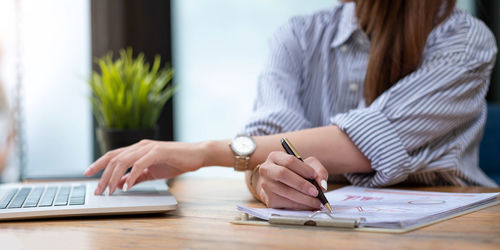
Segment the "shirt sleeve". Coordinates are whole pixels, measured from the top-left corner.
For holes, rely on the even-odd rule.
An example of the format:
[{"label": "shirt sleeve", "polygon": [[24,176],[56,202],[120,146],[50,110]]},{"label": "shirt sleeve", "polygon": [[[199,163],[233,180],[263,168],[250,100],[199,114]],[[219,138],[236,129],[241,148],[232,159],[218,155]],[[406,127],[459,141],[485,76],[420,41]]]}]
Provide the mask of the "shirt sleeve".
[{"label": "shirt sleeve", "polygon": [[[430,41],[436,43],[423,55],[427,55],[419,68],[399,81],[375,100],[370,106],[334,116],[331,121],[347,134],[353,142],[370,161],[373,172],[369,174],[345,174],[346,178],[355,185],[370,186],[386,186],[404,181],[409,174],[425,170],[429,157],[441,157],[435,154],[447,154],[451,152],[458,154],[466,149],[470,141],[479,142],[481,132],[471,134],[467,132],[472,126],[479,126],[473,131],[482,131],[483,122],[477,122],[485,104],[484,98],[488,89],[489,79],[497,51],[494,39],[489,30],[481,22],[469,23],[467,28],[456,31],[440,30],[449,33],[442,41]],[[472,139],[466,136],[477,137]],[[452,160],[458,161],[458,157]]]},{"label": "shirt sleeve", "polygon": [[301,26],[297,19],[292,19],[290,22],[278,29],[270,41],[270,53],[264,70],[259,77],[257,95],[250,120],[246,123],[245,132],[254,135],[265,135],[278,133],[288,131],[293,131],[311,127],[311,124],[304,115],[304,109],[299,99],[301,88],[303,88],[303,62],[304,52],[300,45],[299,37],[296,33],[301,31]]}]

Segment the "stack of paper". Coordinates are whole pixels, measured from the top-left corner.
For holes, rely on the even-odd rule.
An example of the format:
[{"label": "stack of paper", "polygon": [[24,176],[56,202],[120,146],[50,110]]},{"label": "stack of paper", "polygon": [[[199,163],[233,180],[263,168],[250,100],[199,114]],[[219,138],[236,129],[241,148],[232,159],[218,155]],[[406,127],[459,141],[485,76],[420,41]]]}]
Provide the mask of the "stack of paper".
[{"label": "stack of paper", "polygon": [[[446,218],[493,203],[498,202],[497,197],[500,193],[458,193],[428,192],[386,189],[367,188],[351,186],[347,186],[336,190],[325,193],[326,196],[333,208],[333,216],[337,218],[361,218],[360,227],[403,229],[425,224]],[[239,210],[268,221],[271,215],[307,217],[314,213],[310,211],[298,211],[264,208],[252,208],[244,206],[238,206]],[[329,217],[324,214],[319,214],[314,218],[328,219]]]}]

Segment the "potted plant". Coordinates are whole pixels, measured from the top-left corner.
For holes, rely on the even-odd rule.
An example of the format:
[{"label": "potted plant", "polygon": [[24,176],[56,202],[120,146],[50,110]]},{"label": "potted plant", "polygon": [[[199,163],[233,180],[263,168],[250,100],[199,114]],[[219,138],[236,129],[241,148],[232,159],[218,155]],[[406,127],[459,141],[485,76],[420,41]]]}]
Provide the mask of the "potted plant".
[{"label": "potted plant", "polygon": [[92,92],[91,101],[94,115],[98,124],[96,134],[102,153],[117,148],[130,145],[143,139],[156,139],[158,129],[156,124],[162,109],[174,92],[174,88],[171,83],[173,72],[172,68],[160,68],[161,56],[156,56],[151,67],[146,61],[142,52],[135,59],[131,48],[120,51],[120,57],[113,61],[111,52],[101,58],[96,59],[100,72],[93,71],[91,78],[88,82]]}]

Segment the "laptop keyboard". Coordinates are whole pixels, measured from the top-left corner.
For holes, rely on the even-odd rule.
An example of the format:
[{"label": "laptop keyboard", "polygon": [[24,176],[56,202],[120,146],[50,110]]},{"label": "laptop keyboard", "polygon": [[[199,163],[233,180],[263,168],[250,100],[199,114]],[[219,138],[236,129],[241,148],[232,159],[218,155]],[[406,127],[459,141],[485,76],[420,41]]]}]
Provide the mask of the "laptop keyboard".
[{"label": "laptop keyboard", "polygon": [[0,200],[0,209],[15,208],[28,208],[41,207],[62,206],[85,205],[85,200],[86,186],[82,184],[77,186],[59,186],[37,187],[30,187],[14,188],[8,191],[6,195]]}]

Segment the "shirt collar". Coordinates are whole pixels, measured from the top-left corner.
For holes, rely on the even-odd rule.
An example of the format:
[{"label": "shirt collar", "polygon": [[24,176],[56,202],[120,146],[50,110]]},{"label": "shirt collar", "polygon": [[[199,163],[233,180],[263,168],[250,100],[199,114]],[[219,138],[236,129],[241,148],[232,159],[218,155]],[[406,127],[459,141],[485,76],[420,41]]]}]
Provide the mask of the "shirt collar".
[{"label": "shirt collar", "polygon": [[347,3],[344,3],[342,9],[341,15],[336,34],[331,44],[331,47],[337,47],[341,45],[347,41],[355,31],[359,29],[357,19],[354,13],[355,11],[355,3],[351,2]]}]

